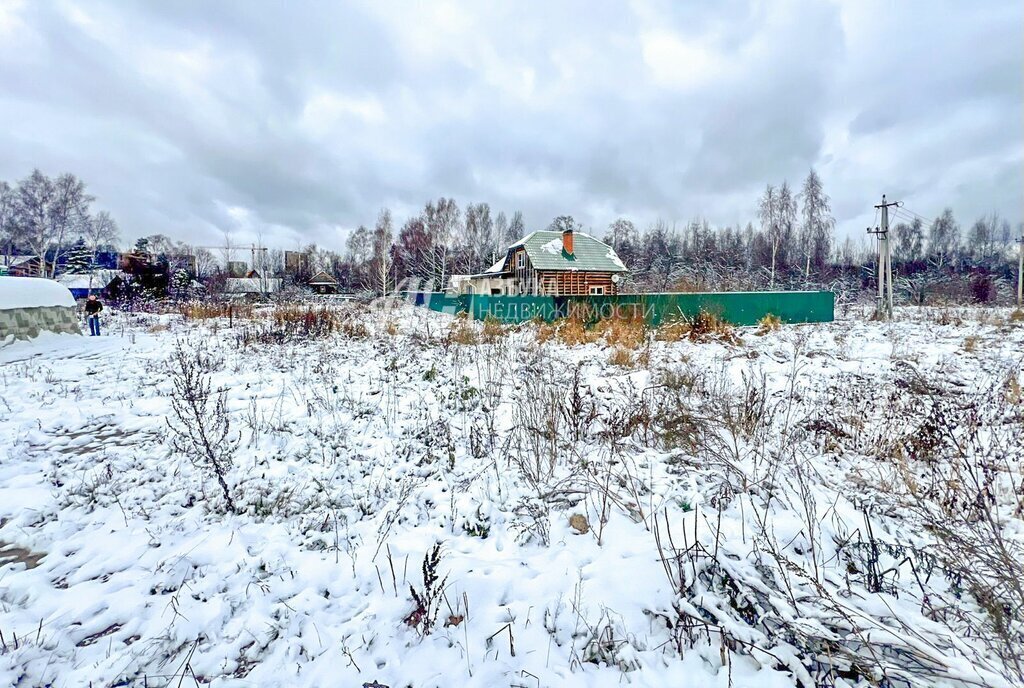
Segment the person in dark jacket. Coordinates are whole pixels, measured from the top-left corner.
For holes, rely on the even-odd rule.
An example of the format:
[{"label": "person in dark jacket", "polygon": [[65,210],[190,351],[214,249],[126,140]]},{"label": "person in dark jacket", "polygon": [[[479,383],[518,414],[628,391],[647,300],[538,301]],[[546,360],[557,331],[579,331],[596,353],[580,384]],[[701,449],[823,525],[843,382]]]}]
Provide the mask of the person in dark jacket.
[{"label": "person in dark jacket", "polygon": [[103,305],[95,295],[89,295],[85,305],[85,310],[90,332],[90,336],[100,336],[99,314],[103,309]]}]

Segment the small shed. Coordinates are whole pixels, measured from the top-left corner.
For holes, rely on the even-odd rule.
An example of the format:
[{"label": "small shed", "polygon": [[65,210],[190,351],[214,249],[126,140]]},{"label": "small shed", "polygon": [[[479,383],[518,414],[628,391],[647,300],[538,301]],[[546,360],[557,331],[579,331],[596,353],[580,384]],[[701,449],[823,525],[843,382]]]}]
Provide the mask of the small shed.
[{"label": "small shed", "polygon": [[[27,255],[5,255],[0,257],[0,276],[33,277],[40,275],[40,268],[41,262],[39,256]],[[46,267],[48,272],[52,267],[52,263],[47,262]]]},{"label": "small shed", "polygon": [[68,289],[55,281],[42,278],[22,277],[0,277],[0,341],[10,339],[27,339],[35,337],[44,331],[73,334],[81,334],[75,300]]},{"label": "small shed", "polygon": [[319,294],[337,294],[339,290],[339,285],[336,279],[325,271],[320,271],[311,277],[307,284],[312,290]]}]

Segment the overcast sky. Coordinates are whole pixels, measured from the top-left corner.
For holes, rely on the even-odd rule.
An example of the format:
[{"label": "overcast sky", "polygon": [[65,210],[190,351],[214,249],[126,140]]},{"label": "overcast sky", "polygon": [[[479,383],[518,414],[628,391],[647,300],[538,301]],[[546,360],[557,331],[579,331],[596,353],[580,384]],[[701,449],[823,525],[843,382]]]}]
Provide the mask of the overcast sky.
[{"label": "overcast sky", "polygon": [[962,225],[995,210],[1016,224],[1024,219],[1024,10],[1022,0],[750,2],[741,0],[602,2],[174,2],[0,0],[0,178],[14,182],[38,167],[48,174],[75,171],[119,222],[125,239],[158,232],[199,244],[221,244],[225,230],[244,243],[260,232],[268,245],[284,249],[308,242],[341,249],[347,232],[388,205],[401,222],[430,198],[453,195],[460,203],[488,201],[494,210],[523,211],[528,229],[544,228],[554,215],[571,214],[599,235],[615,217],[683,222],[700,215],[721,226],[753,220],[757,197],[767,183],[799,183],[813,165],[822,175],[841,232],[861,236],[883,191],[928,218],[951,205]]}]

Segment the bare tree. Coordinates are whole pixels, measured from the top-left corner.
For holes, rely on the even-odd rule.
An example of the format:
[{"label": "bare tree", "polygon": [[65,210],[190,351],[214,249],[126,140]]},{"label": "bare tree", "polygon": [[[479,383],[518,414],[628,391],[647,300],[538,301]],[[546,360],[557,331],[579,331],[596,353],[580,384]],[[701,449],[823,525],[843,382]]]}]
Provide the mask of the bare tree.
[{"label": "bare tree", "polygon": [[781,241],[780,213],[778,193],[770,183],[759,201],[758,214],[762,227],[770,245],[771,255],[770,287],[774,288],[778,251]]},{"label": "bare tree", "polygon": [[389,288],[393,280],[394,264],[393,248],[394,248],[392,217],[390,210],[385,208],[379,212],[373,235],[373,245],[372,272],[376,289],[383,297],[387,296]]},{"label": "bare tree", "polygon": [[510,237],[508,218],[506,216],[504,212],[499,212],[495,219],[494,223],[493,238],[494,242],[491,248],[487,263],[492,264],[505,255],[508,246],[519,237]]},{"label": "bare tree", "polygon": [[822,182],[813,167],[805,180],[799,197],[802,201],[802,223],[800,235],[800,243],[805,257],[805,280],[809,280],[810,271],[812,266],[819,272],[824,269],[831,252],[832,237],[835,221],[831,214],[830,199],[824,191]]},{"label": "bare tree", "polygon": [[897,260],[906,263],[921,260],[923,252],[923,221],[919,218],[915,218],[912,223],[897,223],[893,229],[895,244],[895,252]]},{"label": "bare tree", "polygon": [[13,247],[18,238],[17,225],[15,221],[15,197],[16,191],[5,181],[0,181],[0,241],[3,245],[4,254],[9,257],[12,253]]},{"label": "bare tree", "polygon": [[940,217],[936,218],[929,231],[929,256],[936,263],[937,267],[941,267],[953,257],[959,245],[959,226],[955,220],[951,208],[946,208]]},{"label": "bare tree", "polygon": [[101,246],[115,246],[120,238],[118,226],[114,220],[107,211],[100,211],[95,216],[89,217],[83,222],[81,235],[90,251],[92,259],[92,264],[96,265],[97,254]]},{"label": "bare tree", "polygon": [[445,289],[450,267],[452,238],[457,235],[461,220],[460,210],[454,199],[441,197],[436,203],[428,202],[424,209],[424,218],[427,234],[430,241],[422,260],[429,272],[436,288]]},{"label": "bare tree", "polygon": [[513,215],[510,221],[508,231],[509,243],[514,242],[524,237],[526,233],[525,225],[521,211],[516,211]]},{"label": "bare tree", "polygon": [[39,276],[46,276],[46,251],[51,239],[51,226],[49,222],[49,208],[54,198],[54,186],[52,181],[39,170],[35,169],[30,176],[20,182],[15,199],[15,208],[16,220],[30,248],[39,259]]},{"label": "bare tree", "polygon": [[88,220],[89,206],[95,197],[85,193],[85,183],[71,173],[66,173],[59,176],[53,184],[53,196],[47,212],[51,239],[55,247],[51,277],[55,271],[58,261],[68,240],[72,235],[81,234]]},{"label": "bare tree", "polygon": [[481,265],[489,257],[491,247],[495,245],[494,236],[494,223],[491,217],[489,204],[485,203],[470,204],[466,209],[463,238],[466,249],[464,268],[471,273],[483,269]]}]

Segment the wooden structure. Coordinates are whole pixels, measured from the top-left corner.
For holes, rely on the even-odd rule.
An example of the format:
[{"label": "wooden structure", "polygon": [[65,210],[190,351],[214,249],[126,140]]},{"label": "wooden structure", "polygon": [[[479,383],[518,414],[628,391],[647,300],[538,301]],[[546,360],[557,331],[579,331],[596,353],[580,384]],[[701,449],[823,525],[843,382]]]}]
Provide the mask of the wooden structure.
[{"label": "wooden structure", "polygon": [[604,296],[617,294],[620,282],[628,271],[612,247],[587,234],[567,230],[533,232],[508,248],[504,257],[483,273],[452,278],[457,292],[487,295]]},{"label": "wooden structure", "polygon": [[320,271],[311,277],[307,284],[312,290],[319,294],[337,294],[339,290],[339,284],[331,275],[324,271]]}]

